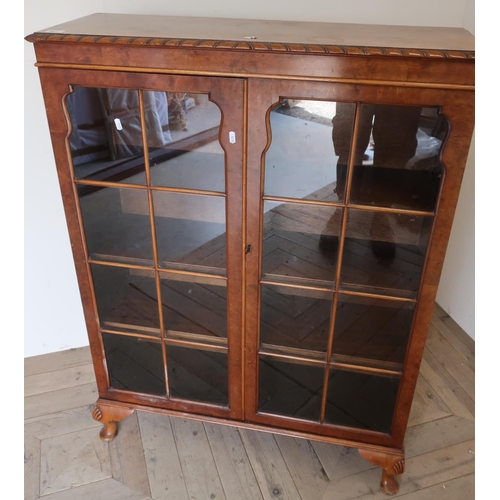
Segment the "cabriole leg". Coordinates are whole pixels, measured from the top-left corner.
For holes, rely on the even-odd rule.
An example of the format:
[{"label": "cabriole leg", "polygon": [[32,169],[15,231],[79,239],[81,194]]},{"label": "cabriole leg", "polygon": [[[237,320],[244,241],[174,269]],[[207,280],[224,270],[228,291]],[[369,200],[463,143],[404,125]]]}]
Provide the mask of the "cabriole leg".
[{"label": "cabriole leg", "polygon": [[97,403],[92,410],[92,417],[97,421],[101,422],[104,426],[100,432],[100,438],[104,441],[111,441],[117,436],[117,423],[133,413],[135,411],[129,408],[117,407],[100,403]]},{"label": "cabriole leg", "polygon": [[364,458],[374,465],[378,466],[383,468],[381,484],[381,488],[385,493],[393,495],[397,493],[399,489],[399,485],[394,476],[403,473],[405,466],[404,455],[403,453],[399,454],[386,453],[363,449],[359,449],[359,454]]}]

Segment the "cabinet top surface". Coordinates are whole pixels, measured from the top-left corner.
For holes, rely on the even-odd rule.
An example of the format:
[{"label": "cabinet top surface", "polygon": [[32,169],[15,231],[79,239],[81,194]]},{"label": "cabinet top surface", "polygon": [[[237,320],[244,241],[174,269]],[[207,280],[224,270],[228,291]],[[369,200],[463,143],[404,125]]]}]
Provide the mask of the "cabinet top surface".
[{"label": "cabinet top surface", "polygon": [[[28,41],[74,41],[90,43],[119,43],[126,39],[128,44],[139,45],[184,45],[183,40],[199,47],[245,49],[307,51],[311,48],[317,47],[323,49],[330,46],[358,48],[380,48],[393,49],[474,52],[474,37],[464,28],[448,28],[372,25],[310,22],[188,17],[160,16],[121,14],[107,14],[99,13],[41,30],[28,37]],[[216,41],[216,44],[200,44],[199,41]],[[389,51],[378,55],[402,55]],[[461,57],[458,55],[446,54],[446,57]],[[270,44],[284,44],[278,48]],[[228,45],[222,42],[237,42]],[[90,37],[81,38],[84,34]]]}]

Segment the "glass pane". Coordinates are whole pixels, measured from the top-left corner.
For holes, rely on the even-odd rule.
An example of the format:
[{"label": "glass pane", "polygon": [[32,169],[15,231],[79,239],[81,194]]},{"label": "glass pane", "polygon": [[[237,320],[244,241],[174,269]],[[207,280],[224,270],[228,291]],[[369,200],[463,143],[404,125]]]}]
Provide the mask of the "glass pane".
[{"label": "glass pane", "polygon": [[172,397],[194,401],[228,406],[228,377],[227,354],[222,352],[217,352],[180,347],[167,344],[167,361],[169,384]]},{"label": "glass pane", "polygon": [[161,396],[166,396],[165,378],[161,343],[149,341],[139,338],[127,336],[108,334],[102,334],[111,388]]},{"label": "glass pane", "polygon": [[143,145],[140,117],[138,90],[77,87],[67,98],[66,103],[72,126],[72,130],[69,140],[75,175],[75,179],[84,179],[141,184],[145,184]]},{"label": "glass pane", "polygon": [[415,298],[418,291],[433,219],[429,217],[349,209],[340,283],[341,289]]},{"label": "glass pane", "polygon": [[321,353],[319,357],[325,359],[328,341],[333,293],[279,286],[262,285],[260,328],[260,340],[263,349],[267,349],[267,345],[284,346],[298,350],[308,350],[303,355],[313,355],[308,351],[315,351]]},{"label": "glass pane", "polygon": [[196,94],[143,91],[147,132],[147,139],[151,171],[151,181],[153,185],[216,191],[225,192],[225,171],[224,152],[218,141],[221,118],[220,109],[204,94]]},{"label": "glass pane", "polygon": [[199,266],[201,272],[208,272],[222,275],[226,265],[226,242],[225,197],[193,195],[165,192],[153,192],[159,262],[161,267],[181,267],[194,270]]},{"label": "glass pane", "polygon": [[414,303],[391,300],[383,300],[339,294],[333,344],[333,352],[332,361],[367,366],[372,366],[384,369],[395,370],[401,370],[401,365],[404,360],[414,312]]},{"label": "glass pane", "polygon": [[321,365],[306,364],[306,362],[292,362],[277,360],[267,356],[261,356],[259,370],[259,412],[288,416],[315,421],[319,421],[321,408],[321,401],[325,367]]},{"label": "glass pane", "polygon": [[92,264],[91,267],[101,329],[105,329],[132,332],[160,337],[155,277],[153,271],[147,271]]},{"label": "glass pane", "polygon": [[[265,156],[265,195],[336,202],[344,198],[346,174],[354,121],[355,103],[337,103],[330,101],[296,100],[286,100],[270,113],[270,122],[272,142]],[[337,130],[337,118],[341,114],[345,120],[345,127]]]},{"label": "glass pane", "polygon": [[[136,189],[98,188],[92,192],[80,196],[80,204],[89,257],[95,260],[124,262],[126,263],[153,266],[153,255],[147,191]],[[142,213],[141,213],[129,207],[143,207]],[[127,204],[122,202],[128,200]]]},{"label": "glass pane", "polygon": [[[264,202],[263,254],[262,267],[263,277],[275,279],[277,276],[280,281],[292,281],[298,283],[332,286],[336,275],[337,253],[342,215],[342,209],[334,207],[306,205],[290,203]],[[294,278],[286,280],[285,277]]]},{"label": "glass pane", "polygon": [[[354,203],[419,210],[433,211],[436,205],[443,169],[439,156],[442,144],[448,130],[447,122],[438,112],[438,108],[429,108],[364,104],[361,108],[357,140],[357,148],[350,201]],[[347,122],[341,126],[350,131],[350,122]]]},{"label": "glass pane", "polygon": [[226,280],[172,274],[161,272],[161,291],[165,334],[171,337],[188,339],[200,335],[220,337],[227,337]]},{"label": "glass pane", "polygon": [[396,376],[384,376],[333,369],[330,370],[325,418],[326,423],[389,433],[391,425],[400,379]]}]

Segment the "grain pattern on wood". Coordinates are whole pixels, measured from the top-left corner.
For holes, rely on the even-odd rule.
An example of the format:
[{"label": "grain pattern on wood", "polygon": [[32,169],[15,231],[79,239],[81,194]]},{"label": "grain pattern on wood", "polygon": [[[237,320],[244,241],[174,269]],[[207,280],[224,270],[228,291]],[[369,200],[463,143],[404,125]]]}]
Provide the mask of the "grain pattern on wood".
[{"label": "grain pattern on wood", "polygon": [[406,500],[428,500],[432,499],[447,500],[472,500],[475,496],[475,474],[470,474],[448,481],[405,495],[397,497]]},{"label": "grain pattern on wood", "polygon": [[188,495],[179,457],[177,451],[169,417],[151,413],[137,412],[138,416],[142,442],[151,492],[152,497],[156,500],[188,500]]},{"label": "grain pattern on wood", "polygon": [[71,388],[67,388],[46,393],[30,396],[25,399],[25,418],[32,418],[50,414],[93,403],[98,398],[96,383],[91,383]]},{"label": "grain pattern on wood", "polygon": [[457,382],[464,390],[471,399],[474,400],[475,391],[474,376],[474,370],[458,351],[453,348],[449,348],[450,344],[433,325],[431,325],[426,343],[426,347],[443,367]]},{"label": "grain pattern on wood", "polygon": [[259,486],[243,444],[238,430],[234,428],[210,423],[204,424],[209,441],[211,449],[224,490],[225,494],[228,499],[237,498],[243,500],[254,500],[261,499],[262,495]]},{"label": "grain pattern on wood", "polygon": [[191,421],[180,419],[171,419],[172,428],[187,489],[190,498],[211,498],[226,499],[223,488],[204,428],[203,423],[195,421]]},{"label": "grain pattern on wood", "polygon": [[42,393],[90,383],[95,383],[95,377],[93,365],[89,363],[90,364],[80,365],[52,372],[47,372],[35,375],[25,377],[25,383],[24,388],[25,392],[25,396],[29,396]]},{"label": "grain pattern on wood", "polygon": [[440,327],[444,325],[448,328],[450,332],[450,336],[455,336],[457,340],[461,342],[475,355],[475,340],[464,331],[440,305],[436,303],[433,314],[433,319],[438,318],[442,323],[436,322],[436,327],[442,331]]},{"label": "grain pattern on wood", "polygon": [[421,373],[432,386],[434,390],[443,401],[452,411],[456,415],[466,418],[472,418],[475,413],[475,406],[474,402],[465,391],[437,360],[430,351],[426,349],[422,360],[421,369]]},{"label": "grain pattern on wood", "polygon": [[[474,51],[474,39],[465,29],[400,26],[374,26],[355,24],[239,19],[211,18],[209,23],[206,18],[198,17],[156,16],[116,14],[94,14],[40,31],[28,38],[32,41],[47,39],[55,41],[67,40],[100,43],[129,43],[197,47],[207,47],[218,46],[222,49],[238,48],[242,50],[289,50],[325,53],[324,45],[341,45],[344,49],[332,53],[361,55],[380,47],[413,49],[402,52],[407,56],[420,57],[426,52],[418,49],[431,49],[432,57],[439,57],[440,49],[448,49],[460,55],[460,50]],[[403,55],[399,52],[389,50],[386,52],[374,51],[378,55]]]},{"label": "grain pattern on wood", "polygon": [[152,500],[150,496],[129,488],[123,484],[113,479],[109,479],[102,481],[93,483],[61,492],[48,495],[43,497],[44,500],[87,500],[91,499],[102,500]]},{"label": "grain pattern on wood", "polygon": [[77,487],[112,477],[108,446],[99,439],[93,428],[66,435],[61,435],[46,439],[42,442],[41,457],[40,495],[46,495]]},{"label": "grain pattern on wood", "polygon": [[83,365],[91,363],[91,356],[89,347],[81,347],[43,355],[25,358],[24,363],[24,376],[36,375],[48,372],[56,371],[65,368]]},{"label": "grain pattern on wood", "polygon": [[311,444],[308,440],[298,439],[285,436],[276,435],[275,437],[283,457],[297,489],[303,499],[314,500],[321,500],[329,484],[328,478]]},{"label": "grain pattern on wood", "polygon": [[240,434],[257,479],[263,495],[266,500],[301,500],[301,497],[296,487],[278,446],[273,435],[265,433],[240,430]]},{"label": "grain pattern on wood", "polygon": [[411,411],[409,419],[408,427],[421,424],[427,422],[448,416],[452,414],[452,412],[434,390],[421,373],[418,380]]},{"label": "grain pattern on wood", "polygon": [[441,334],[464,358],[473,369],[475,368],[475,348],[474,341],[454,323],[459,331],[453,330],[438,317],[435,310],[432,317],[432,324]]},{"label": "grain pattern on wood", "polygon": [[330,481],[334,481],[340,478],[358,473],[375,467],[366,460],[361,457],[356,448],[348,448],[340,446],[333,446],[329,444],[317,442],[311,442],[312,445]]},{"label": "grain pattern on wood", "polygon": [[146,496],[150,496],[150,492],[148,476],[137,416],[136,412],[129,417],[124,419],[120,424],[120,431],[118,437],[109,443],[109,449],[111,465],[111,470],[113,478],[122,483],[129,488],[141,493]]},{"label": "grain pattern on wood", "polygon": [[40,488],[40,476],[41,454],[41,441],[29,433],[25,433],[24,440],[24,496],[25,500],[35,500],[39,498]]},{"label": "grain pattern on wood", "polygon": [[73,408],[56,413],[33,418],[25,420],[25,431],[40,439],[79,431],[91,428],[95,429],[102,425],[91,418],[91,414],[94,404],[80,407]]},{"label": "grain pattern on wood", "polygon": [[405,441],[405,455],[407,459],[423,454],[428,453],[474,439],[475,433],[475,426],[474,421],[455,416],[450,416],[410,428],[408,430]]}]

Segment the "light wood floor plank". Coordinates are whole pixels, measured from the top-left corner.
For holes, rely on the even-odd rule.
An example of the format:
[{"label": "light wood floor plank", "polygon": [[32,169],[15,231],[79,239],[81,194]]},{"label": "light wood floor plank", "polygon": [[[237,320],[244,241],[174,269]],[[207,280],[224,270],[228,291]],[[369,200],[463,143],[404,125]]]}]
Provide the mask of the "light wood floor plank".
[{"label": "light wood floor plank", "polygon": [[139,492],[147,497],[151,495],[147,470],[143,447],[138,423],[137,412],[134,413],[120,422],[119,427],[119,432],[116,438],[109,443],[109,447],[111,462],[111,466],[113,478],[119,481],[132,490]]},{"label": "light wood floor plank", "polygon": [[414,492],[399,497],[405,500],[473,500],[475,497],[475,474],[471,474],[461,477]]},{"label": "light wood floor plank", "polygon": [[41,444],[40,440],[28,433],[26,433],[24,439],[24,500],[35,500],[39,498],[40,472]]},{"label": "light wood floor plank", "polygon": [[433,355],[427,348],[425,348],[421,366],[420,372],[433,388],[434,390],[455,415],[461,416],[465,418],[473,418],[475,411],[475,403],[437,359]]},{"label": "light wood floor plank", "polygon": [[[475,340],[468,335],[451,317],[451,316],[442,309],[440,305],[436,303],[434,311],[434,315],[441,320],[442,323],[447,326],[451,333],[453,335],[459,340],[475,355]],[[440,329],[438,325],[438,329]]]},{"label": "light wood floor plank", "polygon": [[76,348],[38,356],[29,357],[24,359],[24,376],[30,376],[76,366],[84,365],[92,362],[91,361],[90,349],[87,345],[87,347]]},{"label": "light wood floor plank", "polygon": [[[456,332],[452,331],[449,326],[440,319],[434,311],[432,318],[432,324],[441,334],[463,357],[472,368],[475,368],[475,345],[472,350],[469,342],[464,342],[462,335],[459,337]],[[471,341],[473,342],[471,338],[464,332],[463,334]]]},{"label": "light wood floor plank", "polygon": [[101,440],[94,428],[67,434],[56,436],[42,440],[41,453],[40,495],[46,495],[74,488],[106,479],[111,478],[111,468],[108,445]]},{"label": "light wood floor plank", "polygon": [[58,413],[36,417],[25,421],[25,431],[40,439],[66,434],[92,428],[97,430],[102,424],[94,420],[91,416],[91,412],[94,404],[84,406],[62,411]]},{"label": "light wood floor plank", "polygon": [[474,371],[468,363],[451,345],[431,323],[426,343],[426,347],[444,368],[456,381],[464,390],[471,399],[474,400],[475,390],[475,382]]},{"label": "light wood floor plank", "polygon": [[250,500],[258,500],[263,498],[263,497],[239,433],[237,429],[232,427],[208,423],[204,423],[205,428],[216,464],[227,499]]},{"label": "light wood floor plank", "polygon": [[172,428],[189,497],[193,499],[224,499],[226,498],[204,427],[202,422],[173,418],[171,420]]},{"label": "light wood floor plank", "polygon": [[419,425],[408,429],[405,439],[405,454],[408,459],[416,456],[434,451],[474,439],[475,435],[475,423],[471,420],[458,417],[453,415],[449,417]]},{"label": "light wood floor plank", "polygon": [[169,417],[145,412],[138,412],[138,416],[151,493],[152,497],[156,500],[188,500],[188,495],[176,446]]},{"label": "light wood floor plank", "polygon": [[301,497],[296,487],[280,451],[273,434],[261,432],[249,431],[243,429],[239,431],[248,454],[251,463],[263,495],[266,500],[301,500]]},{"label": "light wood floor plank", "polygon": [[84,485],[79,487],[42,497],[45,500],[151,500],[151,497],[139,492],[133,490],[121,483],[113,479],[108,479],[103,481]]},{"label": "light wood floor plank", "polygon": [[286,464],[299,493],[303,499],[312,500],[321,500],[329,484],[329,480],[311,444],[308,440],[294,438],[286,436],[276,435],[275,437]]},{"label": "light wood floor plank", "polygon": [[25,397],[52,391],[91,383],[95,383],[95,377],[93,365],[91,363],[77,366],[25,377],[24,392]]},{"label": "light wood floor plank", "polygon": [[408,424],[409,427],[442,418],[452,415],[452,411],[448,407],[437,394],[421,373],[418,378],[417,385],[415,392]]},{"label": "light wood floor plank", "polygon": [[98,396],[97,388],[95,383],[78,386],[75,388],[68,388],[31,396],[25,398],[25,412],[24,414],[26,419],[47,415],[93,403],[97,400]]},{"label": "light wood floor plank", "polygon": [[343,454],[350,449],[342,446],[335,446],[325,443],[314,441],[310,441],[313,448],[329,480],[332,480],[335,476],[336,470],[340,463],[342,463]]}]

